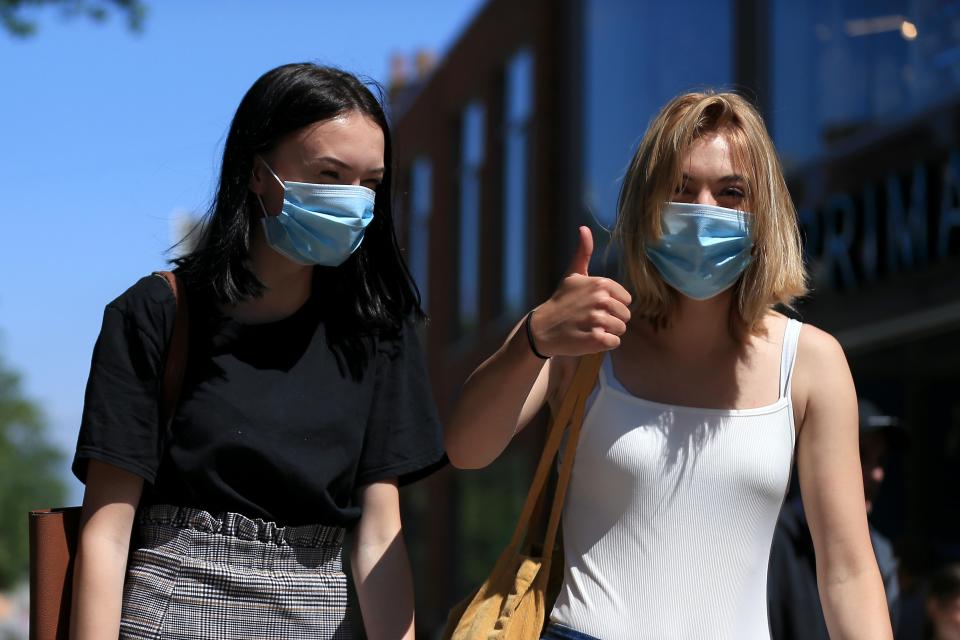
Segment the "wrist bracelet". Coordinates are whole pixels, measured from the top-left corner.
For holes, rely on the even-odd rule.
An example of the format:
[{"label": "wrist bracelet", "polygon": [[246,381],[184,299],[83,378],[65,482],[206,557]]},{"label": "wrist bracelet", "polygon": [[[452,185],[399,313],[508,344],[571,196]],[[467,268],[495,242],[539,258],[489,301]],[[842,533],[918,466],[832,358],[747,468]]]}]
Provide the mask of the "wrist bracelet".
[{"label": "wrist bracelet", "polygon": [[530,348],[534,355],[542,360],[546,360],[550,357],[541,353],[537,348],[534,339],[531,326],[533,313],[532,309],[527,315],[524,322],[526,334]]}]

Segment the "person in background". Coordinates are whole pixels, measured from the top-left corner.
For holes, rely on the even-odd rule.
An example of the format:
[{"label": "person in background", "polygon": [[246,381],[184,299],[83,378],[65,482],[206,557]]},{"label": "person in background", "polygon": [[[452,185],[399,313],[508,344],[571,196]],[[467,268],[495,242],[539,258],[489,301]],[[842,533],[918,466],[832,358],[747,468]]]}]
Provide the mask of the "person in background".
[{"label": "person in background", "polygon": [[929,580],[926,602],[926,612],[929,632],[927,636],[928,640],[960,640],[960,563],[953,563],[945,566],[934,573]]},{"label": "person in background", "polygon": [[[768,607],[772,640],[830,640],[818,593],[814,547],[801,499],[793,486],[779,517],[772,547],[768,577]],[[859,423],[860,457],[867,515],[871,513],[884,479],[884,465],[890,449],[903,443],[905,438],[898,419],[883,412],[871,401],[859,397]],[[869,523],[870,537],[883,581],[893,626],[897,628],[900,616],[899,603],[900,591],[897,578],[897,563],[891,542]]]}]

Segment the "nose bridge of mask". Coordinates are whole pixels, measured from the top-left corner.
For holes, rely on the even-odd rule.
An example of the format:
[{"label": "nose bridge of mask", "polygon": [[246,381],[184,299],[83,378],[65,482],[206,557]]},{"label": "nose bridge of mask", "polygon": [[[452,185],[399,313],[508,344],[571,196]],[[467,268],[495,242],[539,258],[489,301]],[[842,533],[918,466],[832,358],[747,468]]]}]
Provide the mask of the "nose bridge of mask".
[{"label": "nose bridge of mask", "polygon": [[741,227],[745,229],[749,228],[751,215],[749,212],[712,205],[689,203],[666,202],[663,211],[665,217],[674,216],[692,216],[700,219],[739,223]]},{"label": "nose bridge of mask", "polygon": [[356,185],[320,184],[289,181],[284,181],[275,173],[262,157],[258,156],[268,170],[284,190],[284,201],[291,200],[300,207],[308,200],[316,197],[340,199],[355,197],[360,197],[371,205],[375,203],[376,193],[367,187]]}]

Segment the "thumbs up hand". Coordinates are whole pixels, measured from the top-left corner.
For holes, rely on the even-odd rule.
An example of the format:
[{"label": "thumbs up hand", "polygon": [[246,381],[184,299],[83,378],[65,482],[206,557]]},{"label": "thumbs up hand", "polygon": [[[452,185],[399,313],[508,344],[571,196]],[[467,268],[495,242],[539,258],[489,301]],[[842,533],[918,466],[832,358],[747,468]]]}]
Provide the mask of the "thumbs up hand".
[{"label": "thumbs up hand", "polygon": [[629,306],[631,297],[624,287],[612,279],[588,276],[588,268],[593,249],[592,233],[588,227],[580,226],[579,231],[579,243],[566,275],[550,299],[537,307],[531,320],[531,330],[538,350],[547,356],[562,355],[576,356],[614,349],[620,345],[620,336],[625,332],[630,316]]}]

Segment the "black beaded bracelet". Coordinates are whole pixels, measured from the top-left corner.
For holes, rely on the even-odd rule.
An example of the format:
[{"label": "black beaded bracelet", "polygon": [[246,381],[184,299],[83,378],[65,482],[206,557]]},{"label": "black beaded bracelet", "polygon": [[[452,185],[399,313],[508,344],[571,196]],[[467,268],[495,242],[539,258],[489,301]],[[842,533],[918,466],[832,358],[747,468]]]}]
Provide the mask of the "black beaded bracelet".
[{"label": "black beaded bracelet", "polygon": [[524,322],[526,334],[530,348],[534,355],[539,358],[545,360],[549,359],[550,356],[542,354],[537,348],[534,339],[531,326],[533,313],[532,309],[527,315]]}]

